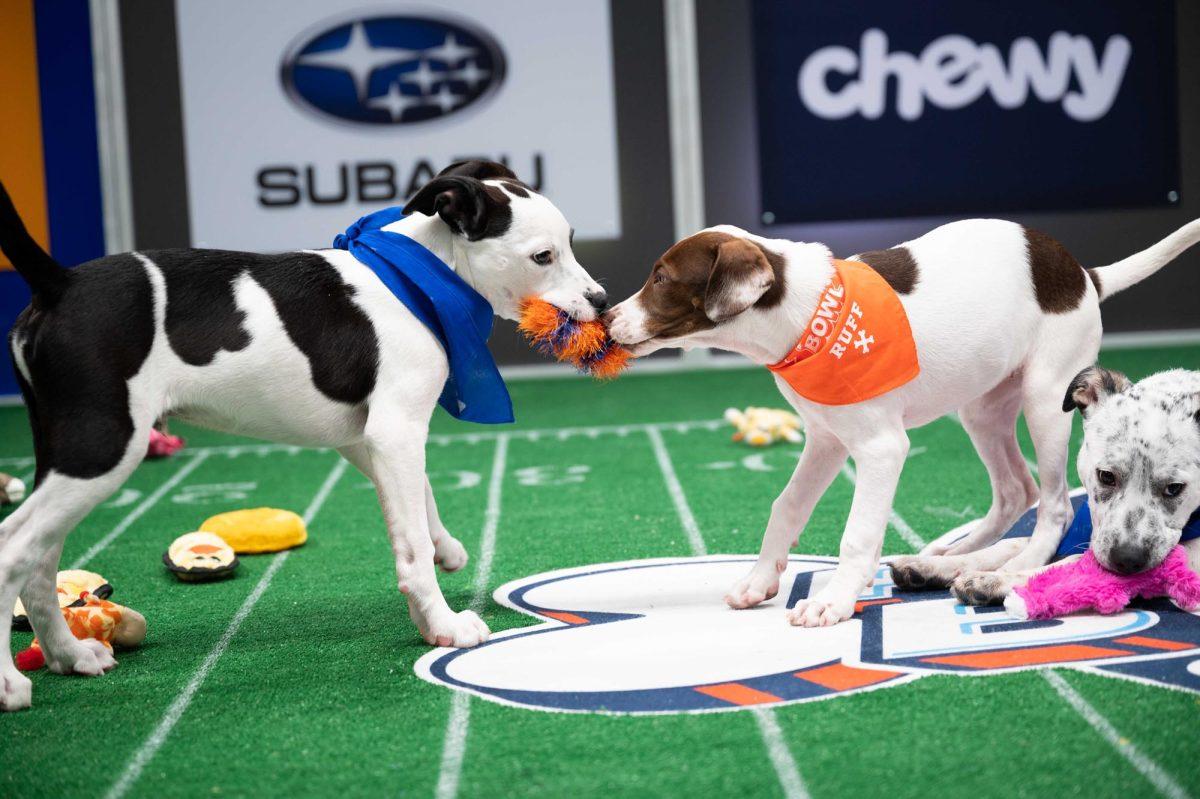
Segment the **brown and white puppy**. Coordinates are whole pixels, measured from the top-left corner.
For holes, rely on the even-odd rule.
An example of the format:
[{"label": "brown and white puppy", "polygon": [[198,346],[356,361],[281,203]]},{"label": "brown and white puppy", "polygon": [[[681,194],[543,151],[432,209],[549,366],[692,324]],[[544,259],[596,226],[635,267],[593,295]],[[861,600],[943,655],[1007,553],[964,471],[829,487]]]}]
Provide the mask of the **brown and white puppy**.
[{"label": "brown and white puppy", "polygon": [[[757,564],[725,597],[733,608],[748,608],[776,595],[789,548],[808,521],[816,502],[850,456],[857,466],[857,486],[841,544],[839,565],[826,587],[788,612],[792,624],[824,627],[851,617],[856,599],[876,572],[896,487],[910,445],[905,431],[957,410],[988,471],[993,491],[993,505],[979,526],[951,549],[928,548],[923,556],[971,553],[995,542],[1023,510],[1040,498],[1038,521],[1030,544],[1003,565],[1008,571],[1042,566],[1053,555],[1071,515],[1065,474],[1071,418],[1061,410],[1063,387],[1096,357],[1101,337],[1100,301],[1145,278],[1200,239],[1200,221],[1193,222],[1148,249],[1109,266],[1085,270],[1056,240],[1008,221],[980,219],[951,223],[896,247],[855,256],[883,276],[899,296],[911,327],[921,369],[916,379],[872,399],[847,405],[822,405],[802,397],[777,375],[779,389],[804,419],[808,440],[794,475],[773,506]],[[824,245],[763,238],[732,226],[718,226],[683,239],[657,260],[643,288],[606,315],[614,338],[641,356],[664,347],[711,346],[740,353],[762,365],[777,363],[794,349],[834,271],[830,252]],[[1035,484],[1016,442],[1015,421],[1023,409],[1034,442],[1042,485]]]}]

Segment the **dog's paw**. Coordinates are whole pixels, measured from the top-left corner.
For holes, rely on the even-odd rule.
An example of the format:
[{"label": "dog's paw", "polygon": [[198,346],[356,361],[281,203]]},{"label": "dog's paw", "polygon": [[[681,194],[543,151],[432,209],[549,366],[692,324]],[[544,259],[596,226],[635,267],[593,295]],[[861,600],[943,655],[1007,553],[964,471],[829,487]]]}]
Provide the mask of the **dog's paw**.
[{"label": "dog's paw", "polygon": [[738,609],[750,608],[776,596],[779,589],[779,569],[771,569],[765,570],[756,565],[747,576],[736,583],[725,596],[725,601],[731,608]]},{"label": "dog's paw", "polygon": [[1029,618],[1028,610],[1025,601],[1019,594],[1014,591],[1007,596],[1004,600],[1004,607],[1009,617],[1018,620],[1025,620]]},{"label": "dog's paw", "polygon": [[31,706],[32,684],[30,680],[14,668],[0,670],[0,712],[10,712],[26,709]]},{"label": "dog's paw", "polygon": [[421,628],[421,633],[426,643],[436,646],[467,648],[474,647],[488,639],[490,632],[486,624],[474,611],[465,610],[456,614],[452,612],[434,620],[426,627]]},{"label": "dog's paw", "polygon": [[832,592],[821,591],[815,598],[800,600],[787,614],[788,622],[794,626],[807,627],[822,627],[831,626],[847,620],[853,616],[856,596],[852,595],[838,595]]},{"label": "dog's paw", "polygon": [[992,572],[968,572],[955,579],[950,587],[951,592],[963,605],[982,606],[1001,605],[1010,593],[1010,581],[1004,575]]},{"label": "dog's paw", "polygon": [[946,588],[958,575],[958,569],[944,559],[936,556],[903,556],[890,562],[892,579],[899,590],[932,590]]},{"label": "dog's paw", "polygon": [[454,572],[460,570],[468,563],[469,557],[465,547],[455,538],[447,533],[435,543],[435,555],[434,560],[444,572]]},{"label": "dog's paw", "polygon": [[46,653],[46,665],[52,671],[59,674],[76,674],[86,676],[101,676],[117,665],[112,652],[100,641],[92,639],[74,641],[74,645],[59,653]]}]

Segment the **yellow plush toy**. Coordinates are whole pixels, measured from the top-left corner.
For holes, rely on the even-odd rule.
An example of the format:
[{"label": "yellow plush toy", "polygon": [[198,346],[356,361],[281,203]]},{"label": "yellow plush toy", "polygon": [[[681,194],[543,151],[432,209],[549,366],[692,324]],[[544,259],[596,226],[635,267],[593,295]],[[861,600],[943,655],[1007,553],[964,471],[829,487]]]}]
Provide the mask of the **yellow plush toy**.
[{"label": "yellow plush toy", "polygon": [[803,440],[800,417],[787,411],[760,407],[749,407],[744,411],[729,407],[723,417],[735,427],[733,441],[743,441],[750,446],[763,447],[782,440],[792,443],[799,443]]},{"label": "yellow plush toy", "polygon": [[302,545],[307,539],[306,527],[302,517],[290,511],[270,508],[256,508],[222,513],[208,519],[200,526],[200,530],[216,534],[239,554],[249,554],[278,551]]}]

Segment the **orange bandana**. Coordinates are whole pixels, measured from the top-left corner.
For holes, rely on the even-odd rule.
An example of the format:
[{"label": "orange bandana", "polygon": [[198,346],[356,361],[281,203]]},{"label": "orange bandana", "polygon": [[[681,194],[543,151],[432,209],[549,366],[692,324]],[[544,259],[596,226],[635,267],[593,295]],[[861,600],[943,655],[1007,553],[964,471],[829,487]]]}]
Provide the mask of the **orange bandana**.
[{"label": "orange bandana", "polygon": [[816,311],[796,346],[784,359],[767,367],[781,377],[801,396],[813,402],[828,405],[846,405],[877,397],[914,379],[920,372],[915,343],[906,313],[896,293],[880,275],[864,263],[834,259],[835,274],[822,292]]}]

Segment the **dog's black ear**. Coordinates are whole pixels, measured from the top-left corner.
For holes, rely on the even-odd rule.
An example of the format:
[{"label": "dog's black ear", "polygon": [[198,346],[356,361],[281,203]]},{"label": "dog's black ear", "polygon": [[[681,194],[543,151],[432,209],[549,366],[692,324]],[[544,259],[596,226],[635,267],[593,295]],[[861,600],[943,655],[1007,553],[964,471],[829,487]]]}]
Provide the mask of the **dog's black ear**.
[{"label": "dog's black ear", "polygon": [[505,165],[499,162],[484,160],[463,160],[451,164],[438,173],[438,177],[447,176],[455,176],[470,177],[479,180],[487,180],[502,179],[517,180],[517,176]]},{"label": "dog's black ear", "polygon": [[1112,395],[1123,392],[1131,386],[1131,382],[1124,374],[1095,365],[1083,370],[1073,379],[1066,392],[1062,408],[1064,412],[1072,412],[1077,409],[1086,417],[1090,410]]},{"label": "dog's black ear", "polygon": [[453,230],[471,241],[503,235],[510,227],[512,217],[509,198],[502,190],[486,185],[478,178],[453,175],[443,175],[435,178],[418,191],[404,208],[404,214],[419,213],[430,216],[436,213]]},{"label": "dog's black ear", "polygon": [[753,242],[739,238],[733,238],[717,246],[714,262],[708,278],[704,302],[704,314],[713,322],[723,322],[743,312],[759,300],[774,284],[775,276],[763,250]]}]

